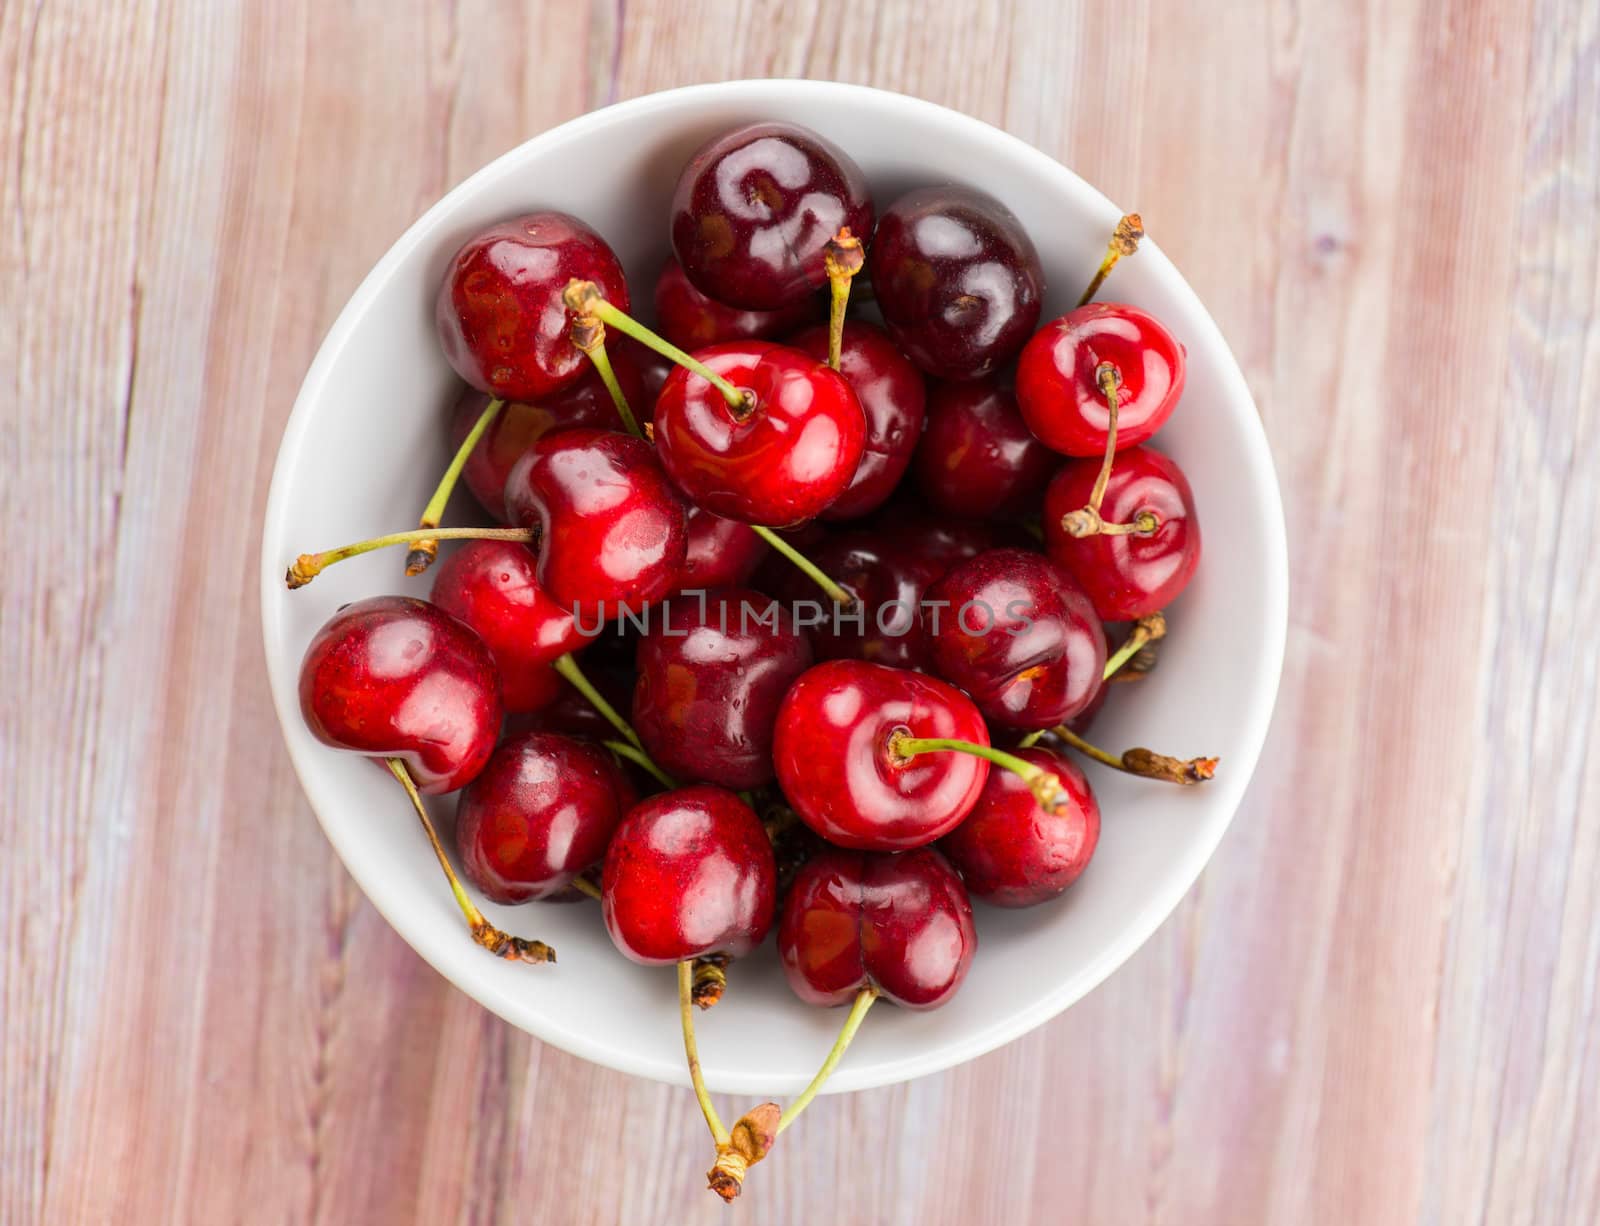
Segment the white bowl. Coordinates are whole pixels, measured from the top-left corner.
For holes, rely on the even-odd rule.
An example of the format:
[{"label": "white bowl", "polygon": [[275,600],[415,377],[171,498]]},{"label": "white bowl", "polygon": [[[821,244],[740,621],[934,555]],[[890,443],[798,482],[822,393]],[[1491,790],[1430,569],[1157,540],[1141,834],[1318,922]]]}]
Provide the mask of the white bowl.
[{"label": "white bowl", "polygon": [[[982,122],[926,102],[864,87],[797,81],[747,81],[686,88],[632,100],[577,118],[514,149],[451,191],[400,238],[362,283],[333,326],[306,377],[280,446],[265,519],[261,580],[265,644],[273,695],[294,766],[329,839],[366,895],[412,947],[463,991],[516,1026],[579,1056],[627,1072],[686,1085],[671,970],[638,968],[614,952],[592,905],[485,907],[496,924],[557,946],[558,966],[507,964],[474,946],[402,793],[374,764],[316,743],[300,720],[297,669],[311,635],[345,601],[387,592],[427,595],[429,579],[404,580],[395,550],[337,565],[302,592],[285,591],[282,572],[296,554],[411,526],[444,462],[444,416],[456,384],[434,338],[433,296],[449,256],[478,227],[530,208],[567,209],[599,230],[623,259],[639,301],[646,301],[667,241],[667,207],[678,170],[702,140],[742,122],[772,118],[810,125],[846,149],[868,173],[880,209],[907,187],[944,181],[967,182],[997,195],[1018,215],[1038,246],[1050,285],[1044,319],[1068,309],[1101,255],[1119,208],[1045,154]],[[1101,295],[1151,309],[1188,348],[1188,389],[1157,445],[1179,459],[1193,486],[1207,549],[1195,580],[1173,610],[1159,670],[1109,707],[1095,728],[1099,741],[1221,755],[1216,782],[1185,790],[1090,767],[1105,818],[1099,850],[1086,875],[1057,903],[1014,913],[978,906],[980,948],[962,993],[934,1013],[875,1009],[828,1088],[837,1092],[893,1083],[972,1060],[1042,1024],[1094,988],[1151,935],[1200,873],[1241,801],[1266,733],[1279,679],[1286,630],[1287,564],[1281,502],[1264,434],[1241,372],[1211,317],[1155,243],[1147,240]],[[800,1089],[830,1045],[843,1014],[804,1007],[789,994],[770,946],[733,970],[726,1001],[699,1019],[704,1071],[713,1090],[777,1097]],[[463,498],[450,522],[481,522]],[[453,797],[433,809],[447,819]]]}]

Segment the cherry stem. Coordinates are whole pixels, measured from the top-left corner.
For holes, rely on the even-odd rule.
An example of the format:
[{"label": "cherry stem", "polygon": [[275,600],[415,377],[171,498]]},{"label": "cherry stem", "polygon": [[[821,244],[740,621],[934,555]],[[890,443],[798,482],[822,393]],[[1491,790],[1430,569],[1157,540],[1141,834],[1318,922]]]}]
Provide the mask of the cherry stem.
[{"label": "cherry stem", "polygon": [[711,1100],[705,1084],[698,1054],[693,1015],[694,1009],[692,992],[693,964],[689,959],[677,962],[677,971],[680,1020],[686,1060],[694,1091],[714,1143],[720,1148],[729,1144],[730,1135]]},{"label": "cherry stem", "polygon": [[743,419],[753,411],[753,397],[737,388],[704,364],[629,316],[603,297],[594,282],[572,279],[564,290],[564,303],[579,317],[592,316],[628,335],[675,363],[706,379],[722,394],[736,418]]},{"label": "cherry stem", "polygon": [[570,331],[574,344],[590,358],[607,390],[627,431],[639,439],[645,437],[617,380],[605,346],[605,325],[596,315],[584,315],[574,320]]},{"label": "cherry stem", "polygon": [[1027,785],[1037,801],[1046,812],[1058,814],[1070,804],[1070,797],[1059,778],[1054,772],[995,747],[952,738],[918,738],[898,731],[888,740],[891,753],[907,758],[923,752],[944,751],[963,752],[986,760],[1019,776]]},{"label": "cherry stem", "polygon": [[830,312],[828,342],[828,366],[835,371],[840,370],[843,328],[853,278],[864,266],[864,253],[861,242],[846,225],[824,246],[824,264],[830,287]]},{"label": "cherry stem", "polygon": [[601,743],[617,756],[625,759],[644,770],[669,790],[678,786],[675,780],[664,772],[647,754],[633,744],[611,740],[606,740]]},{"label": "cherry stem", "polygon": [[402,758],[386,758],[385,764],[407,793],[460,908],[467,921],[474,941],[497,956],[510,960],[537,964],[556,961],[555,951],[545,943],[510,935],[490,924],[466,893],[446,855],[413,780]]},{"label": "cherry stem", "polygon": [[1094,760],[1122,772],[1185,786],[1197,785],[1213,779],[1219,760],[1213,756],[1182,760],[1141,748],[1128,749],[1120,757],[1096,747],[1063,725],[1052,730],[1055,735],[1068,745]]},{"label": "cherry stem", "polygon": [[1141,217],[1136,213],[1131,213],[1123,216],[1117,223],[1100,266],[1080,298],[1077,305],[1081,307],[1091,301],[1120,259],[1133,254],[1144,235]]},{"label": "cherry stem", "polygon": [[752,530],[789,561],[802,571],[834,601],[843,606],[854,604],[854,598],[843,588],[787,541],[772,529],[759,525],[750,525]]},{"label": "cherry stem", "polygon": [[285,581],[288,588],[297,589],[309,583],[328,566],[355,556],[394,545],[412,543],[428,539],[441,540],[474,539],[510,541],[531,545],[536,539],[536,533],[527,529],[470,527],[466,528],[424,528],[376,537],[339,548],[314,554],[301,554],[286,572]]},{"label": "cherry stem", "polygon": [[581,893],[596,901],[600,901],[603,897],[600,888],[587,878],[580,874],[574,877],[570,884]]},{"label": "cherry stem", "polygon": [[[425,529],[437,528],[467,460],[489,426],[504,406],[505,401],[497,396],[490,400],[457,450],[419,519],[419,527]],[[405,564],[405,575],[416,576],[426,571],[438,557],[438,537],[430,537],[416,542],[408,553]]]},{"label": "cherry stem", "polygon": [[1096,367],[1095,374],[1098,385],[1108,404],[1108,429],[1106,447],[1101,467],[1086,505],[1063,516],[1062,527],[1070,536],[1080,539],[1099,534],[1110,535],[1153,534],[1160,525],[1159,517],[1152,511],[1141,509],[1130,523],[1106,523],[1100,513],[1113,467],[1116,449],[1121,377],[1115,366],[1108,362],[1102,362]]},{"label": "cherry stem", "polygon": [[1135,655],[1146,646],[1163,638],[1167,629],[1163,612],[1157,611],[1138,620],[1124,643],[1108,659],[1103,671],[1103,680],[1108,680],[1114,675]]},{"label": "cherry stem", "polygon": [[702,1011],[710,1008],[719,1002],[725,991],[727,983],[726,969],[731,960],[726,953],[714,953],[695,958],[692,965],[691,997],[694,1005]]},{"label": "cherry stem", "polygon": [[797,1098],[782,1111],[774,1131],[775,1135],[780,1134],[806,1109],[836,1068],[853,1039],[867,1013],[880,994],[876,986],[868,985],[859,991],[835,1042],[813,1079]]},{"label": "cherry stem", "polygon": [[552,661],[554,669],[585,698],[606,721],[611,724],[640,755],[648,758],[641,741],[632,727],[599,692],[582,672],[573,655],[569,652]]}]

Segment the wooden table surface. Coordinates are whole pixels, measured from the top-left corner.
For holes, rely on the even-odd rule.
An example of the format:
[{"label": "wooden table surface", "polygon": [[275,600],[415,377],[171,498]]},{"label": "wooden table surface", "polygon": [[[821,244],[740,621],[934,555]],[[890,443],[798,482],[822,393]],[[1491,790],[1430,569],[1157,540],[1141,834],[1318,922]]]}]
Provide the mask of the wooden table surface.
[{"label": "wooden table surface", "polygon": [[[0,254],[4,551],[0,1022],[0,1222],[757,1222],[1586,1223],[1600,1220],[1600,634],[1600,7],[1591,0],[982,4],[763,2],[127,3],[6,0],[0,11]],[[267,697],[256,598],[258,528],[279,433],[318,340],[368,267],[429,203],[491,156],[583,110],[669,85],[748,75],[818,76],[890,87],[956,106],[1034,142],[1143,215],[1230,337],[1261,407],[1287,499],[1294,585],[1287,663],[1273,735],[1243,811],[1198,886],[1145,949],[1081,1005],[1008,1048],[944,1076],[819,1103],[729,1211],[701,1188],[706,1146],[690,1094],[594,1068],[510,1030],[431,972],[379,919],[339,866],[296,786]]]}]

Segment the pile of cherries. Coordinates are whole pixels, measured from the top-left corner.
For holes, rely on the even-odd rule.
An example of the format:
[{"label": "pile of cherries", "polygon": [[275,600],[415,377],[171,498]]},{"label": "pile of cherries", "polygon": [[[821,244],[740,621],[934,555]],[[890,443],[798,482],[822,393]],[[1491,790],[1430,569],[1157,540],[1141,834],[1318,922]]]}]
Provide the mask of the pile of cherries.
[{"label": "pile of cherries", "polygon": [[[1115,682],[1137,680],[1154,665],[1166,608],[1192,578],[1201,550],[1192,494],[1177,463],[1144,445],[1171,415],[1184,389],[1185,349],[1156,318],[1131,305],[1090,301],[1142,233],[1137,215],[1122,219],[1078,308],[1039,327],[1046,282],[1034,244],[1001,202],[961,185],[914,189],[877,214],[861,169],[821,135],[793,125],[761,122],[718,136],[694,154],[677,183],[668,226],[672,250],[654,285],[655,332],[637,323],[624,271],[601,235],[568,214],[535,211],[483,229],[454,254],[435,303],[442,352],[466,384],[448,419],[455,456],[415,529],[296,559],[287,581],[298,588],[330,563],[390,544],[407,544],[407,574],[428,568],[442,539],[472,538],[436,568],[431,601],[386,595],[343,606],[309,644],[299,680],[303,717],[322,742],[381,760],[407,792],[476,942],[504,958],[553,963],[552,949],[491,925],[461,882],[419,796],[459,791],[453,840],[461,875],[496,904],[595,899],[615,947],[638,964],[676,966],[687,1060],[717,1152],[710,1185],[728,1200],[830,1073],[873,1001],[935,1009],[959,990],[977,946],[971,900],[1022,908],[1057,898],[1087,868],[1102,818],[1073,750],[1128,772],[1185,784],[1210,779],[1216,760],[1099,750],[1082,736]],[[764,1103],[727,1129],[704,1092],[692,1015],[721,997],[729,962],[752,953],[773,929],[789,984],[805,1003],[851,1006],[843,1032],[809,1088],[786,1109]],[[441,528],[442,509],[463,480],[496,527]],[[883,325],[849,310],[858,274]]]}]

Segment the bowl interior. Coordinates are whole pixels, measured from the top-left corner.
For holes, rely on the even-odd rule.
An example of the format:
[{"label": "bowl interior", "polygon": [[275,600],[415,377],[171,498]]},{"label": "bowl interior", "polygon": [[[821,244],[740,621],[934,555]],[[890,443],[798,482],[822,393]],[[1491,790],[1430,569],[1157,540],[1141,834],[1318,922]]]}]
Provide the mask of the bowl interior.
[{"label": "bowl interior", "polygon": [[[299,660],[314,631],[341,603],[388,591],[427,596],[428,579],[403,580],[398,554],[382,553],[334,567],[303,592],[287,593],[280,578],[292,556],[412,524],[445,460],[444,414],[456,383],[436,345],[430,312],[446,260],[476,227],[533,207],[556,207],[583,217],[614,245],[643,301],[666,247],[666,210],[677,172],[696,145],[724,128],[759,118],[810,124],[844,148],[866,169],[881,207],[906,187],[944,181],[966,182],[997,195],[1020,217],[1039,248],[1050,285],[1045,318],[1070,308],[1119,214],[1109,201],[1045,155],[982,123],[927,103],[865,88],[802,82],[740,82],[653,95],[586,116],[524,144],[454,190],[409,231],[370,274],[336,322],[306,379],[281,446],[267,510],[262,567],[264,631],[272,689],[295,766],[328,836],[359,885],[408,943],[459,987],[514,1024],[573,1053],[628,1072],[685,1083],[672,973],[633,966],[614,952],[591,905],[484,908],[499,925],[555,944],[560,965],[536,969],[495,960],[472,945],[404,798],[383,770],[315,743],[300,720],[295,692]],[[1112,747],[1136,742],[1222,756],[1218,781],[1193,791],[1146,783],[1090,766],[1106,820],[1098,853],[1087,874],[1056,904],[1014,913],[977,906],[980,949],[964,991],[934,1013],[876,1010],[828,1088],[838,1091],[885,1084],[960,1063],[1022,1034],[1075,1001],[1131,954],[1170,912],[1210,855],[1240,800],[1265,736],[1282,659],[1287,586],[1281,505],[1262,430],[1238,368],[1211,319],[1156,244],[1150,242],[1116,271],[1108,293],[1160,316],[1189,350],[1187,394],[1156,445],[1179,459],[1192,483],[1208,548],[1195,581],[1174,609],[1160,669],[1103,715],[1096,736]],[[770,946],[733,970],[725,1003],[699,1019],[704,1070],[714,1090],[775,1096],[800,1089],[828,1047],[843,1015],[802,1007],[788,992]],[[447,523],[479,520],[464,495]],[[447,824],[453,798],[433,805]]]}]

